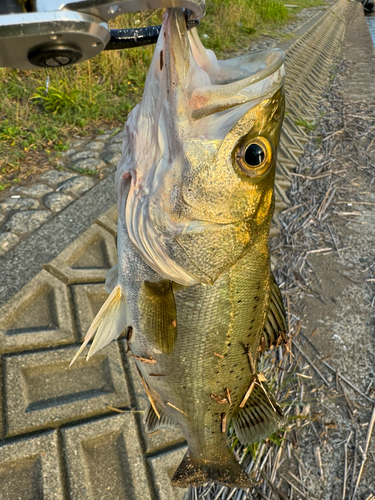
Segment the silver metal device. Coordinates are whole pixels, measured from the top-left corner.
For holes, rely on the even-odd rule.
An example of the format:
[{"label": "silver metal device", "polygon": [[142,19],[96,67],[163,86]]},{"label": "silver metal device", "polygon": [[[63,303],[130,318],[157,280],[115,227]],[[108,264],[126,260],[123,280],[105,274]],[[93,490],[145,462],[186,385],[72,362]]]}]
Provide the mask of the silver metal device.
[{"label": "silver metal device", "polygon": [[54,0],[0,0],[0,67],[8,67],[20,69],[35,69],[39,67],[47,68],[66,66],[82,62],[93,57],[102,51],[134,47],[156,42],[160,30],[160,26],[132,29],[110,30],[107,22],[121,14],[170,7],[180,7],[186,9],[188,27],[194,27],[205,14],[205,0],[122,0],[117,2],[105,0],[76,0],[72,1]]}]

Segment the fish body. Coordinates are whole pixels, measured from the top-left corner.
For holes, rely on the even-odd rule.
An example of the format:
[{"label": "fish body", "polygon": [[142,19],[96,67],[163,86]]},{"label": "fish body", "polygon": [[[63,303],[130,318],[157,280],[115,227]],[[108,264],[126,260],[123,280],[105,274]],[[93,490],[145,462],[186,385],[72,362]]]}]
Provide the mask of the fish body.
[{"label": "fish body", "polygon": [[274,203],[273,190],[277,149],[284,110],[283,79],[283,54],[277,50],[218,62],[213,54],[203,48],[195,31],[187,33],[182,9],[168,9],[146,82],[143,100],[130,114],[125,126],[123,150],[117,173],[119,205],[118,238],[118,267],[111,270],[107,278],[108,298],[87,334],[84,346],[96,332],[89,356],[128,329],[128,345],[150,400],[145,420],[149,430],[178,425],[188,444],[188,452],[173,477],[172,484],[183,487],[214,481],[227,485],[247,487],[251,483],[227,446],[227,430],[231,420],[241,442],[247,444],[263,439],[276,429],[282,417],[281,411],[256,367],[260,352],[276,343],[286,328],[281,296],[270,270],[268,238]]}]

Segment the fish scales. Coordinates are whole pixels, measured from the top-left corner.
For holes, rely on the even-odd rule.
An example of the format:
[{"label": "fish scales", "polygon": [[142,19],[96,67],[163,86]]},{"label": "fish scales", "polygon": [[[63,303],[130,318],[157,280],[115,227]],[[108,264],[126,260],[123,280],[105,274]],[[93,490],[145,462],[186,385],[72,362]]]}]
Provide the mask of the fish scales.
[{"label": "fish scales", "polygon": [[252,484],[228,447],[226,432],[231,421],[240,442],[247,444],[263,439],[276,429],[282,418],[282,412],[257,369],[260,351],[278,343],[286,331],[285,313],[278,288],[270,271],[268,238],[274,203],[273,191],[277,150],[284,109],[283,82],[284,78],[283,55],[278,49],[218,62],[213,53],[204,49],[195,29],[187,33],[182,9],[167,9],[151,66],[146,81],[143,100],[129,115],[124,131],[123,153],[117,171],[117,185],[119,201],[118,244],[118,265],[108,273],[106,287],[110,295],[95,319],[76,358],[90,339],[94,337],[88,357],[129,328],[128,348],[135,361],[150,401],[144,419],[150,431],[169,426],[179,426],[188,443],[188,451],[172,479],[174,486],[196,486],[211,480],[229,486],[248,487]]}]

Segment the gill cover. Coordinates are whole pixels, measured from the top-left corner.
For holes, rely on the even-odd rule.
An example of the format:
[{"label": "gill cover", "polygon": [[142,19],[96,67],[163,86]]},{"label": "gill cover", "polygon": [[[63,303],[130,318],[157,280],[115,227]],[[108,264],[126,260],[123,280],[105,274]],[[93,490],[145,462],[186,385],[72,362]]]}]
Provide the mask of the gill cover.
[{"label": "gill cover", "polygon": [[185,285],[200,283],[213,283],[222,272],[240,258],[252,242],[260,221],[269,221],[272,209],[273,170],[283,112],[283,95],[281,90],[284,78],[283,53],[276,49],[219,62],[212,51],[203,48],[195,28],[187,33],[183,9],[167,9],[159,38],[147,77],[142,102],[129,114],[124,133],[123,152],[117,172],[117,183],[120,219],[126,224],[130,239],[144,261],[164,278]]}]

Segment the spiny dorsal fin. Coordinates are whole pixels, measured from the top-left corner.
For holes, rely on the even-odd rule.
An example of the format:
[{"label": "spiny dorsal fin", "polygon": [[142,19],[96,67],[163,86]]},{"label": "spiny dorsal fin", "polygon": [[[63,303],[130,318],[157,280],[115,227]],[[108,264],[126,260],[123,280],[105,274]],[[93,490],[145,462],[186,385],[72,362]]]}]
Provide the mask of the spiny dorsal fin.
[{"label": "spiny dorsal fin", "polygon": [[[278,428],[283,417],[282,411],[267,386],[263,383],[263,388],[257,384],[254,387],[248,400],[243,408],[239,408],[238,412],[233,418],[233,423],[236,434],[240,442],[244,445],[248,445],[255,442],[258,442],[266,438]],[[267,395],[263,392],[267,390]]]},{"label": "spiny dorsal fin", "polygon": [[270,279],[270,293],[269,304],[266,316],[266,318],[263,330],[264,346],[265,349],[269,349],[272,345],[277,346],[279,341],[280,332],[287,333],[286,313],[283,305],[281,293],[272,273]]},{"label": "spiny dorsal fin", "polygon": [[165,412],[163,408],[158,406],[157,409],[160,415],[160,420],[155,411],[149,402],[148,406],[145,411],[145,416],[144,421],[146,428],[148,432],[153,432],[157,430],[164,429],[175,429],[176,425]]},{"label": "spiny dorsal fin", "polygon": [[126,326],[126,319],[127,315],[126,306],[126,301],[120,285],[117,284],[99,311],[91,325],[85,337],[82,345],[70,364],[71,366],[86,346],[91,338],[96,334],[87,356],[87,360],[95,353],[110,342],[118,338]]}]

